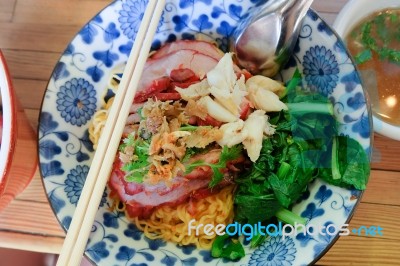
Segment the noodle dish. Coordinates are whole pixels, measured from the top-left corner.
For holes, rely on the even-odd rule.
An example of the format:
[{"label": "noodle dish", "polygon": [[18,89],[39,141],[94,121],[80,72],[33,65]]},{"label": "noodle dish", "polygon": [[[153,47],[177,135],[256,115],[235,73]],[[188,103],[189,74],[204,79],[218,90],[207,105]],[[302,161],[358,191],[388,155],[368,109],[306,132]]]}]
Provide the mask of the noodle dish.
[{"label": "noodle dish", "polygon": [[[341,40],[313,10],[308,11],[293,55],[276,77],[270,78],[250,72],[238,64],[234,54],[229,51],[230,36],[238,21],[252,8],[257,8],[258,1],[181,1],[167,2],[126,123],[86,249],[85,255],[96,265],[284,265],[300,265],[315,263],[338,238],[349,234],[348,223],[367,185],[370,172],[371,132],[371,116],[368,102],[357,71]],[[40,115],[38,140],[40,159],[40,170],[47,195],[57,218],[66,231],[69,227],[104,126],[140,23],[140,15],[144,10],[147,2],[143,0],[122,0],[113,2],[83,27],[68,46],[55,67],[44,96]]]}]

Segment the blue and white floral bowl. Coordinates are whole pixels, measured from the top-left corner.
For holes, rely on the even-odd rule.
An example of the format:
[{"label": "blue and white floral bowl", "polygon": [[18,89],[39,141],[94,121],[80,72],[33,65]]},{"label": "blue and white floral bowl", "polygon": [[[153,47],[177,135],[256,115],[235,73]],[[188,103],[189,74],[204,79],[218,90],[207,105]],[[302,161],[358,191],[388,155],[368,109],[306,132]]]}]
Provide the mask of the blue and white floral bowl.
[{"label": "blue and white floral bowl", "polygon": [[[93,146],[88,137],[88,124],[94,113],[100,107],[111,71],[125,62],[132,47],[147,0],[120,0],[112,3],[89,22],[82,29],[68,46],[56,66],[49,82],[43,101],[39,124],[39,136],[40,170],[51,206],[64,229],[68,229],[94,154]],[[297,66],[303,73],[308,87],[330,97],[341,124],[341,133],[357,139],[369,154],[371,147],[371,122],[369,106],[357,72],[342,42],[316,13],[310,10],[305,18],[295,52],[287,65],[278,78],[288,81]],[[86,250],[87,257],[98,265],[209,265],[233,264],[226,261],[212,258],[209,251],[199,250],[192,247],[181,247],[158,240],[149,240],[117,210],[110,211],[111,203],[106,189],[90,235]],[[222,49],[228,51],[229,38],[236,24],[250,7],[260,4],[262,0],[199,0],[195,1],[171,0],[166,4],[153,45],[154,50],[166,42],[182,38],[191,39],[197,37],[215,40]],[[306,265],[317,261],[337,239],[338,235],[330,236],[326,235],[306,236],[287,237],[284,241],[273,237],[255,250],[246,249],[247,256],[238,263],[241,265]],[[347,223],[352,215],[361,195],[360,191],[337,188],[317,180],[310,184],[309,189],[294,207],[294,211],[307,219],[309,223],[318,226],[333,224],[337,226]]]}]

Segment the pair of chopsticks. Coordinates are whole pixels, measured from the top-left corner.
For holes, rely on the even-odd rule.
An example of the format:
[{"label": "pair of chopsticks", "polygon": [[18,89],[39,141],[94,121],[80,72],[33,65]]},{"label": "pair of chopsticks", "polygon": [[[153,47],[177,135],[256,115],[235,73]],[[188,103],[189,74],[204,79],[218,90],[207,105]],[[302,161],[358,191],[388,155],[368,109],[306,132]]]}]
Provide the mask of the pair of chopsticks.
[{"label": "pair of chopsticks", "polygon": [[147,7],[124,71],[121,82],[118,88],[105,125],[87,177],[78,203],[69,228],[59,257],[57,262],[57,266],[74,266],[80,264],[91,230],[112,166],[129,112],[131,106],[150,50],[152,41],[165,5],[165,0],[149,0]]}]

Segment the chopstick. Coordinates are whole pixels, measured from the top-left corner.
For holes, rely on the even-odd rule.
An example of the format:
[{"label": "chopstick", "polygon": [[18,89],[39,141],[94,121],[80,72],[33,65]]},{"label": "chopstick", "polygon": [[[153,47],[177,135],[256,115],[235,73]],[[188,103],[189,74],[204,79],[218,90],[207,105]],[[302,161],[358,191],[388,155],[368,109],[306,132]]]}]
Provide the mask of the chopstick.
[{"label": "chopstick", "polygon": [[101,136],[88,174],[83,188],[60,254],[57,262],[57,266],[72,266],[80,264],[95,217],[104,191],[119,144],[122,135],[126,120],[138,86],[151,45],[156,30],[165,5],[165,0],[150,0],[148,4],[124,71],[121,82],[117,91]]}]

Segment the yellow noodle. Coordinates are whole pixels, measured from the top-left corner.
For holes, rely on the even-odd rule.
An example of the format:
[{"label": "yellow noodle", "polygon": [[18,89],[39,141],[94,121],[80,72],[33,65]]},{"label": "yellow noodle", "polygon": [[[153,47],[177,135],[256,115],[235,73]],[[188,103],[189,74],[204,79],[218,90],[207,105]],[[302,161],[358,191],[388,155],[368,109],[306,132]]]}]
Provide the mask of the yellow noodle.
[{"label": "yellow noodle", "polygon": [[[234,186],[229,186],[220,190],[220,192],[202,199],[188,203],[183,203],[173,208],[169,206],[162,206],[157,208],[148,219],[142,219],[134,218],[133,220],[136,225],[148,238],[153,239],[161,238],[181,245],[186,245],[193,244],[202,249],[210,249],[216,234],[210,236],[205,234],[201,227],[197,236],[195,228],[190,232],[190,236],[188,232],[189,222],[193,219],[196,221],[191,225],[195,227],[200,224],[212,224],[214,227],[219,224],[223,224],[227,225],[233,221],[233,192]],[[194,207],[195,212],[192,216],[189,210]]]},{"label": "yellow noodle", "polygon": [[[106,102],[102,102],[100,109],[96,111],[89,125],[89,138],[93,144],[93,148],[96,150],[100,136],[106,122],[109,110],[112,104],[114,97],[112,97]],[[122,72],[122,65],[112,70],[108,84],[108,89],[103,92],[106,93],[109,89],[115,94],[117,90],[120,83],[115,80],[120,80],[119,74],[123,73]],[[104,99],[104,97],[101,98]]]},{"label": "yellow noodle", "polygon": [[102,108],[95,112],[90,124],[89,125],[89,138],[93,144],[93,148],[96,150],[101,133],[105,125],[109,110],[112,104],[114,98],[110,98],[107,103],[103,104]]}]

